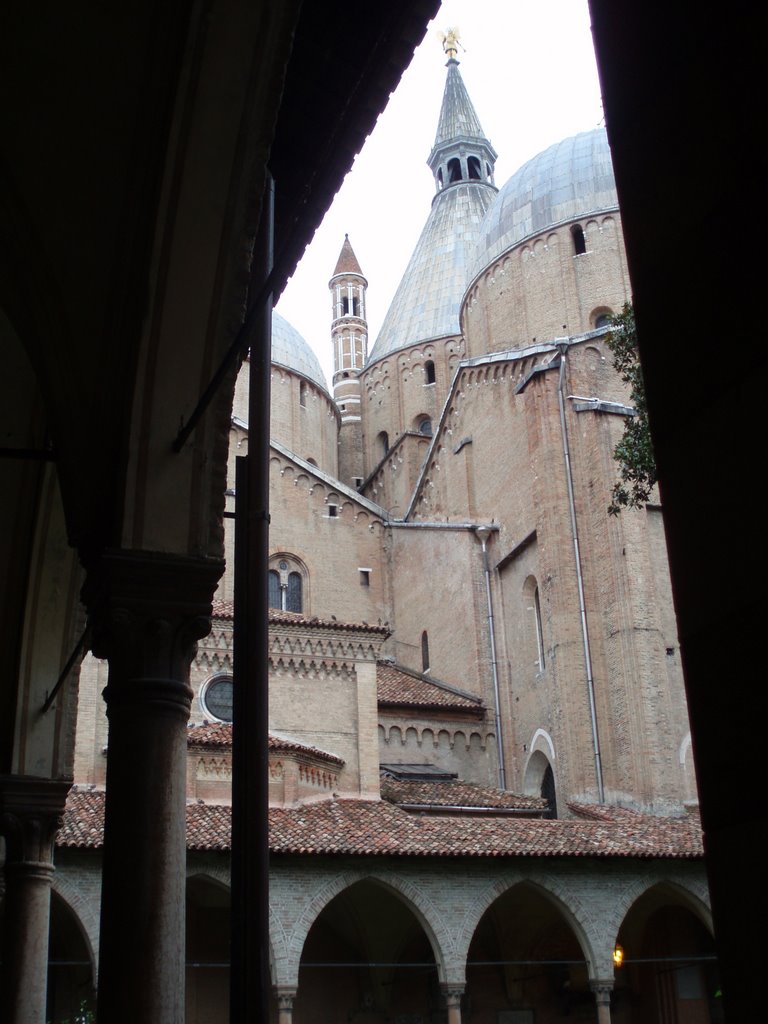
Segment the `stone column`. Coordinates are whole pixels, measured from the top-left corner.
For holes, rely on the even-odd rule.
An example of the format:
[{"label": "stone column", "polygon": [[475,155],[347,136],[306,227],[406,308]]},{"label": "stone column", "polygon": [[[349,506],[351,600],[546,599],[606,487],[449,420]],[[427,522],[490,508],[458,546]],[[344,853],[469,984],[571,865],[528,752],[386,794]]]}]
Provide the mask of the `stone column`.
[{"label": "stone column", "polygon": [[188,674],[197,643],[210,629],[211,597],[223,567],[218,561],[140,552],[107,551],[89,574],[83,594],[92,627],[94,655],[109,659],[108,683],[104,692],[109,722],[103,859],[98,1018],[116,1024],[184,1024],[186,839],[185,832],[186,731],[192,696]]},{"label": "stone column", "polygon": [[614,984],[613,979],[592,979],[590,982],[590,987],[595,996],[597,1008],[597,1024],[611,1024],[610,999]]},{"label": "stone column", "polygon": [[292,989],[278,989],[277,993],[278,1011],[278,1024],[292,1024],[293,1006],[296,994],[296,990]]},{"label": "stone column", "polygon": [[447,1009],[447,1024],[461,1024],[461,1002],[464,992],[464,988],[452,986],[450,987],[443,987],[443,993]]},{"label": "stone column", "polygon": [[45,1023],[51,885],[53,874],[53,843],[71,783],[26,776],[0,777],[0,829],[6,840],[5,883],[6,887],[3,934],[0,1018],[7,1024],[41,1024]]}]

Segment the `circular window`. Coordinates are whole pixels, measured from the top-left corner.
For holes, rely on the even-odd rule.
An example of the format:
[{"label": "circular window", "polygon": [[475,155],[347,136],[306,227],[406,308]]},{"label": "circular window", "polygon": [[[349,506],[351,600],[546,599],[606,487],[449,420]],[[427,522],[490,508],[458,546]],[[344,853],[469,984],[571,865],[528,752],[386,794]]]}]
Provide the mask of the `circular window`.
[{"label": "circular window", "polygon": [[208,683],[201,695],[200,699],[204,712],[211,717],[223,722],[231,723],[233,719],[233,680],[229,677],[219,677]]}]

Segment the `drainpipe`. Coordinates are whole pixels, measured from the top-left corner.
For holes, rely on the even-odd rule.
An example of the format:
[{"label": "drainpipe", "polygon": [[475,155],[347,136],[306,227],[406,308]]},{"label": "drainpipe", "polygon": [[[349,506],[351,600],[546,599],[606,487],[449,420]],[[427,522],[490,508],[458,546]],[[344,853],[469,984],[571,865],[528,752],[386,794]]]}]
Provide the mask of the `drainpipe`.
[{"label": "drainpipe", "polygon": [[506,789],[506,779],[503,736],[503,729],[500,711],[500,696],[492,598],[490,580],[490,570],[487,549],[487,543],[491,532],[487,527],[475,528],[475,534],[482,547],[483,562],[485,579],[488,625],[489,631],[494,697],[495,729],[496,733],[499,769],[499,785],[501,789]]},{"label": "drainpipe", "polygon": [[584,586],[575,506],[571,459],[565,413],[565,377],[568,342],[557,345],[560,351],[560,364],[558,394],[559,410],[568,495],[568,501],[576,570],[580,616],[587,684],[596,779],[599,804],[604,803],[604,786],[596,710],[593,672],[584,595]]}]

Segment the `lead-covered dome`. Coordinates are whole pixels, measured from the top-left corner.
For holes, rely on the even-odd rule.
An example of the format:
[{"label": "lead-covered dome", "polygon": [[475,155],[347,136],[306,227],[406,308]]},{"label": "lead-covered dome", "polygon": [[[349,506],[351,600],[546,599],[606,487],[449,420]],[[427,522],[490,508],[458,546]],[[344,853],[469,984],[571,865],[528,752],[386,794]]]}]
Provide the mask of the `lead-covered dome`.
[{"label": "lead-covered dome", "polygon": [[480,225],[468,283],[503,253],[527,239],[553,227],[597,213],[618,210],[618,201],[607,134],[603,128],[573,136],[551,146],[524,164],[504,185]]},{"label": "lead-covered dome", "polygon": [[328,385],[319,360],[304,338],[290,323],[274,311],[272,317],[272,348],[271,359],[272,363],[282,366],[289,370],[300,374],[317,384],[328,393]]}]

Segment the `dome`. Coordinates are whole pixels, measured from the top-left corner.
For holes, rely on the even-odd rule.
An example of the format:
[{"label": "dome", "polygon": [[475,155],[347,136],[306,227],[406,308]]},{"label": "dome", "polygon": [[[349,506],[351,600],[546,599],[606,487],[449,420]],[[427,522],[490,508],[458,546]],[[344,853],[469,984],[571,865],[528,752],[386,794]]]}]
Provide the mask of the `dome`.
[{"label": "dome", "polygon": [[272,319],[272,343],[271,362],[277,364],[302,375],[320,386],[327,393],[328,386],[321,366],[317,357],[303,337],[290,323],[273,310]]},{"label": "dome", "polygon": [[618,210],[618,201],[607,134],[600,128],[571,137],[553,145],[524,164],[503,186],[481,224],[467,284],[500,255],[519,243],[548,229],[596,213]]}]

